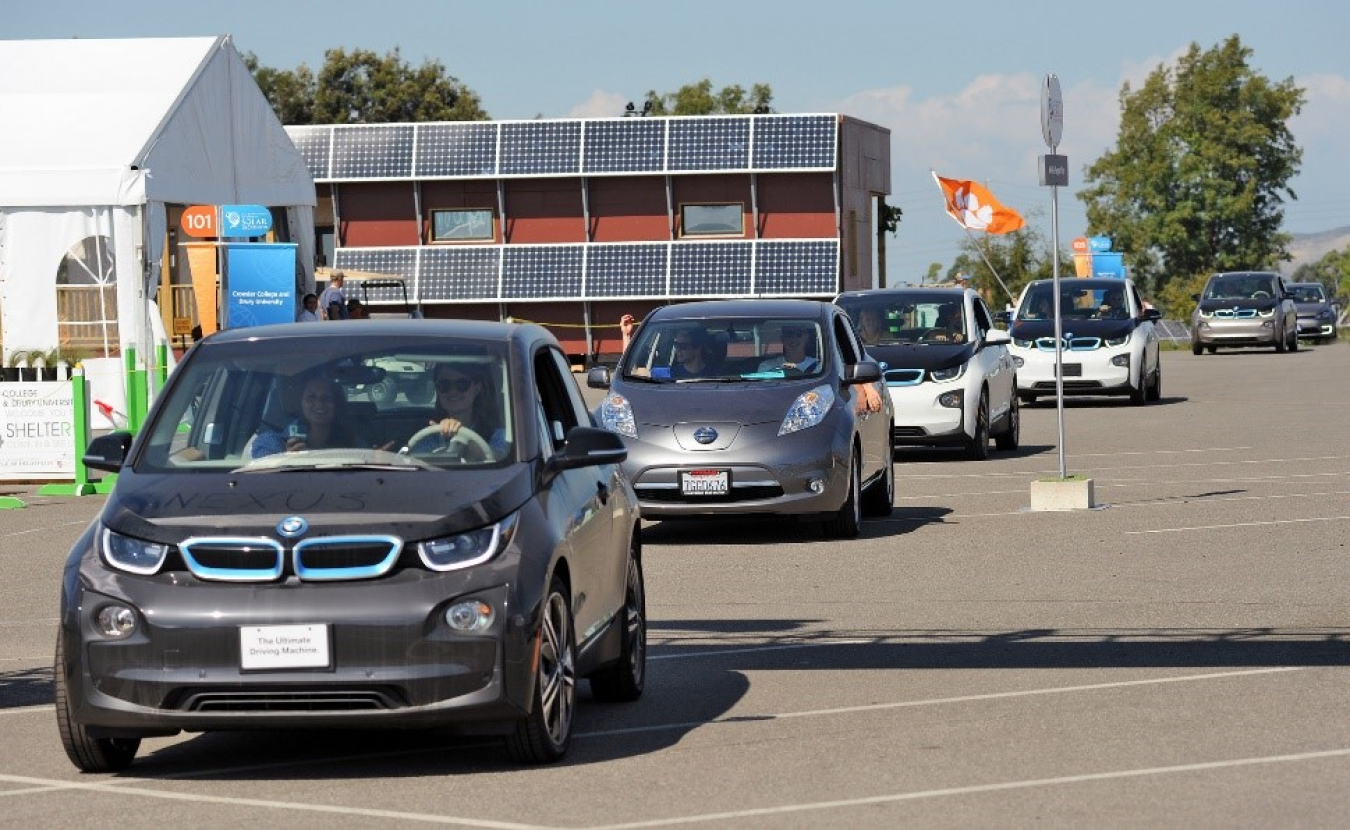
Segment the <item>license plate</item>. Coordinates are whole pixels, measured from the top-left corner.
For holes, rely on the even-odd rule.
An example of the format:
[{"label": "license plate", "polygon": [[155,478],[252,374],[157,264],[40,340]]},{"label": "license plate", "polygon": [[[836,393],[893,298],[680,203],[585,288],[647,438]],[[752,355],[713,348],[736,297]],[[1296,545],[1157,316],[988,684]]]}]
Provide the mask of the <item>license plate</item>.
[{"label": "license plate", "polygon": [[240,626],[240,640],[241,670],[306,668],[327,668],[330,664],[329,634],[328,625],[316,624],[265,626]]},{"label": "license plate", "polygon": [[726,495],[729,491],[729,475],[727,470],[695,470],[681,472],[680,477],[682,495],[696,497]]},{"label": "license plate", "polygon": [[1080,377],[1082,374],[1082,367],[1080,363],[1063,363],[1063,377]]}]

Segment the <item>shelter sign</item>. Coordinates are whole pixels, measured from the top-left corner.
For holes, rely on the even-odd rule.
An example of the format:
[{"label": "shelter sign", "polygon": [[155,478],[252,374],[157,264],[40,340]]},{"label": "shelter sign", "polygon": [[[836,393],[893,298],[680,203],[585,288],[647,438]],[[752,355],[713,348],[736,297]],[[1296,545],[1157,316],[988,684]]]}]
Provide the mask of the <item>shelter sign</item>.
[{"label": "shelter sign", "polygon": [[297,313],[296,282],[297,245],[293,243],[236,243],[225,245],[225,328],[234,328],[294,322]]},{"label": "shelter sign", "polygon": [[36,478],[68,478],[73,480],[75,476],[75,426],[72,383],[65,381],[48,382],[9,382],[0,384],[0,480],[24,480]]}]

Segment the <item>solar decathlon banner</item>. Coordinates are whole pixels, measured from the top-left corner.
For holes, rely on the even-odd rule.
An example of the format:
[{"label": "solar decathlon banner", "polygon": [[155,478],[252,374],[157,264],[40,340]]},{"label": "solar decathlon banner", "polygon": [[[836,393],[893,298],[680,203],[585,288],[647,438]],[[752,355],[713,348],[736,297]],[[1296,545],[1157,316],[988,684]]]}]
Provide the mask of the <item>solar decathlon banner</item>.
[{"label": "solar decathlon banner", "polygon": [[297,314],[296,279],[296,243],[234,243],[225,245],[225,280],[226,328],[234,328],[294,322]]}]

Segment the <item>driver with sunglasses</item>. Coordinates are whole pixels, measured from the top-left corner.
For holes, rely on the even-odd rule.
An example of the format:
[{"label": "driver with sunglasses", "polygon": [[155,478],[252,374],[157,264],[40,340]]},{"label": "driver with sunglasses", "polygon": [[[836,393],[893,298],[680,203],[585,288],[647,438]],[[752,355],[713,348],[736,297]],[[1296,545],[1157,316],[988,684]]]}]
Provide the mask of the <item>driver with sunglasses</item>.
[{"label": "driver with sunglasses", "polygon": [[[459,444],[461,459],[469,461],[491,461],[503,457],[507,450],[507,440],[483,371],[477,366],[441,364],[434,369],[435,409],[430,425],[439,425],[440,433],[424,439],[410,449],[414,452],[433,452]],[[491,452],[490,456],[484,453],[484,447]],[[453,441],[458,434],[460,442]]]}]

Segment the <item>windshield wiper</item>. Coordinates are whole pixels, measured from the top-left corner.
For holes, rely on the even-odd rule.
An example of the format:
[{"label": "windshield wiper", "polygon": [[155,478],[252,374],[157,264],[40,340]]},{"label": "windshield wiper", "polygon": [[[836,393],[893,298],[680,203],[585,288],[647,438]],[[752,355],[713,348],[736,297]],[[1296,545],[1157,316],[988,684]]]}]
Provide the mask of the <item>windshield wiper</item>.
[{"label": "windshield wiper", "polygon": [[681,383],[710,383],[733,382],[739,382],[747,379],[740,375],[728,375],[726,376],[711,376],[682,379],[676,382]]},{"label": "windshield wiper", "polygon": [[635,374],[627,374],[622,376],[624,380],[633,382],[652,383],[659,384],[669,382],[669,381],[647,375]]}]

